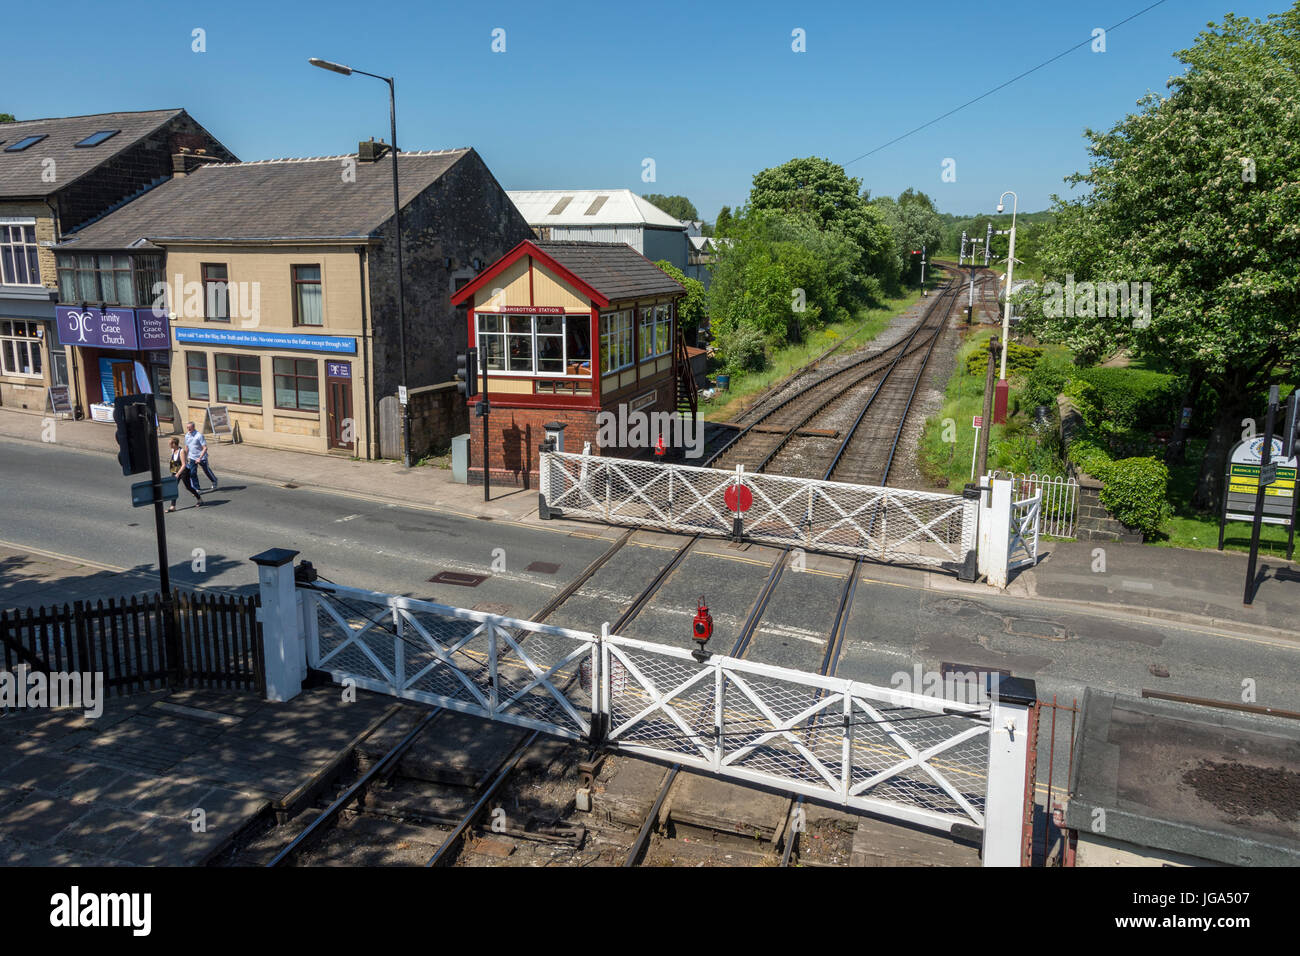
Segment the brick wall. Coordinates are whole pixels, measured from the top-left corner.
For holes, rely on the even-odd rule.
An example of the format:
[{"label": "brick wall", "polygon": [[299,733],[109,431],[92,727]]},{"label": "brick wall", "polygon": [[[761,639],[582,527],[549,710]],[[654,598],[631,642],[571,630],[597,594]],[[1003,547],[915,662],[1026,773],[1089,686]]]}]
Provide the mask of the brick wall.
[{"label": "brick wall", "polygon": [[[592,410],[494,408],[489,415],[490,473],[492,482],[518,487],[537,488],[538,447],[545,438],[544,424],[555,421],[567,424],[564,434],[565,451],[581,453],[584,442],[591,442],[593,451],[598,453],[596,446],[596,412]],[[469,484],[482,483],[483,420],[470,414],[468,431],[470,435]]]}]

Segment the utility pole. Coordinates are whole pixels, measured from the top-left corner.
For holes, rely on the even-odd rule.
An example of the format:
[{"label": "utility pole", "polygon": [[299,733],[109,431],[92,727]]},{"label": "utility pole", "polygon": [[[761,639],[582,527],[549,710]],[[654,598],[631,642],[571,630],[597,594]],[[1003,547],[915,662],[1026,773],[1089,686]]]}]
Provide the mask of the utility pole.
[{"label": "utility pole", "polygon": [[978,458],[977,477],[983,476],[987,471],[988,442],[992,424],[991,414],[995,384],[994,376],[1001,347],[996,335],[991,335],[989,341],[989,354],[986,372],[983,411],[983,427],[979,433],[977,452]]},{"label": "utility pole", "polygon": [[[1253,518],[1251,542],[1243,601],[1244,605],[1248,606],[1252,604],[1263,513],[1263,508],[1268,484],[1273,482],[1266,480],[1270,467],[1272,447],[1272,439],[1279,399],[1279,386],[1271,385],[1269,391],[1269,397],[1261,456],[1260,472]],[[1276,476],[1276,465],[1272,469],[1274,480]],[[1223,493],[1226,497],[1228,490],[1225,486]]]}]

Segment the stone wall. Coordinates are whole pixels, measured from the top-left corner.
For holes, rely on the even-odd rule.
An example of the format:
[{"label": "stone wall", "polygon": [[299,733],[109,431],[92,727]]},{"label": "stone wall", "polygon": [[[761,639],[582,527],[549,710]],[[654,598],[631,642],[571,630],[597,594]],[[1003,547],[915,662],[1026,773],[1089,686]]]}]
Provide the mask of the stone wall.
[{"label": "stone wall", "polygon": [[1116,519],[1101,502],[1100,495],[1105,486],[1103,482],[1078,468],[1074,463],[1068,460],[1068,446],[1083,426],[1082,416],[1068,397],[1062,395],[1057,398],[1062,441],[1067,454],[1067,462],[1070,473],[1079,483],[1075,537],[1079,540],[1097,540],[1117,542],[1141,543],[1144,539],[1142,533],[1125,525]]}]

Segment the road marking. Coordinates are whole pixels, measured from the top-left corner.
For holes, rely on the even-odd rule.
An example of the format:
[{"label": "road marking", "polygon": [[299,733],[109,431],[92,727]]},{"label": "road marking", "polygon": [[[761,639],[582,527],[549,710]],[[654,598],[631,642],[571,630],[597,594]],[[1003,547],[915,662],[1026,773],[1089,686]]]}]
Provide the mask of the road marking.
[{"label": "road marking", "polygon": [[15,549],[21,552],[34,554],[79,565],[116,573],[125,573],[131,569],[94,561],[89,559],[78,557],[0,539],[0,547],[6,547]]},{"label": "road marking", "polygon": [[1150,582],[1125,579],[1121,581],[1121,586],[1128,590],[1141,590],[1150,591],[1154,590],[1154,584]]},{"label": "road marking", "polygon": [[335,523],[340,523],[350,521],[356,518],[362,516],[358,513],[345,516],[335,519]]}]

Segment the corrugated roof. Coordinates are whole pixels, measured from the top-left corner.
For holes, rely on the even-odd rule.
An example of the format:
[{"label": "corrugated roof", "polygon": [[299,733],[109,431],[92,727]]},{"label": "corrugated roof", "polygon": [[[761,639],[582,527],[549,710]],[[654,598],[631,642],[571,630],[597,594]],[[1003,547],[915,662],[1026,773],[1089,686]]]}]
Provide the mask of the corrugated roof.
[{"label": "corrugated roof", "polygon": [[684,294],[684,288],[645,257],[626,244],[567,241],[533,241],[533,245],[612,301],[659,295]]},{"label": "corrugated roof", "polygon": [[[358,162],[355,155],[271,160],[202,166],[183,177],[174,178],[97,221],[67,236],[60,249],[126,249],[143,239],[236,241],[368,237],[392,216],[391,153],[375,162]],[[441,151],[402,152],[400,164],[401,203],[404,207],[470,152],[470,148]],[[343,172],[355,172],[355,181],[348,181]]]},{"label": "corrugated roof", "polygon": [[506,192],[529,224],[533,226],[553,226],[557,225],[588,226],[635,225],[673,228],[685,231],[685,227],[676,219],[628,189],[587,190],[513,190]]},{"label": "corrugated roof", "polygon": [[[0,198],[43,197],[58,192],[111,158],[132,146],[184,112],[178,109],[131,112],[120,112],[29,120],[0,124]],[[121,130],[95,147],[78,147],[74,145],[99,131]],[[45,136],[43,140],[20,152],[5,152],[6,148],[28,136]],[[46,174],[50,167],[46,160],[54,160],[55,175],[52,182]]]}]

